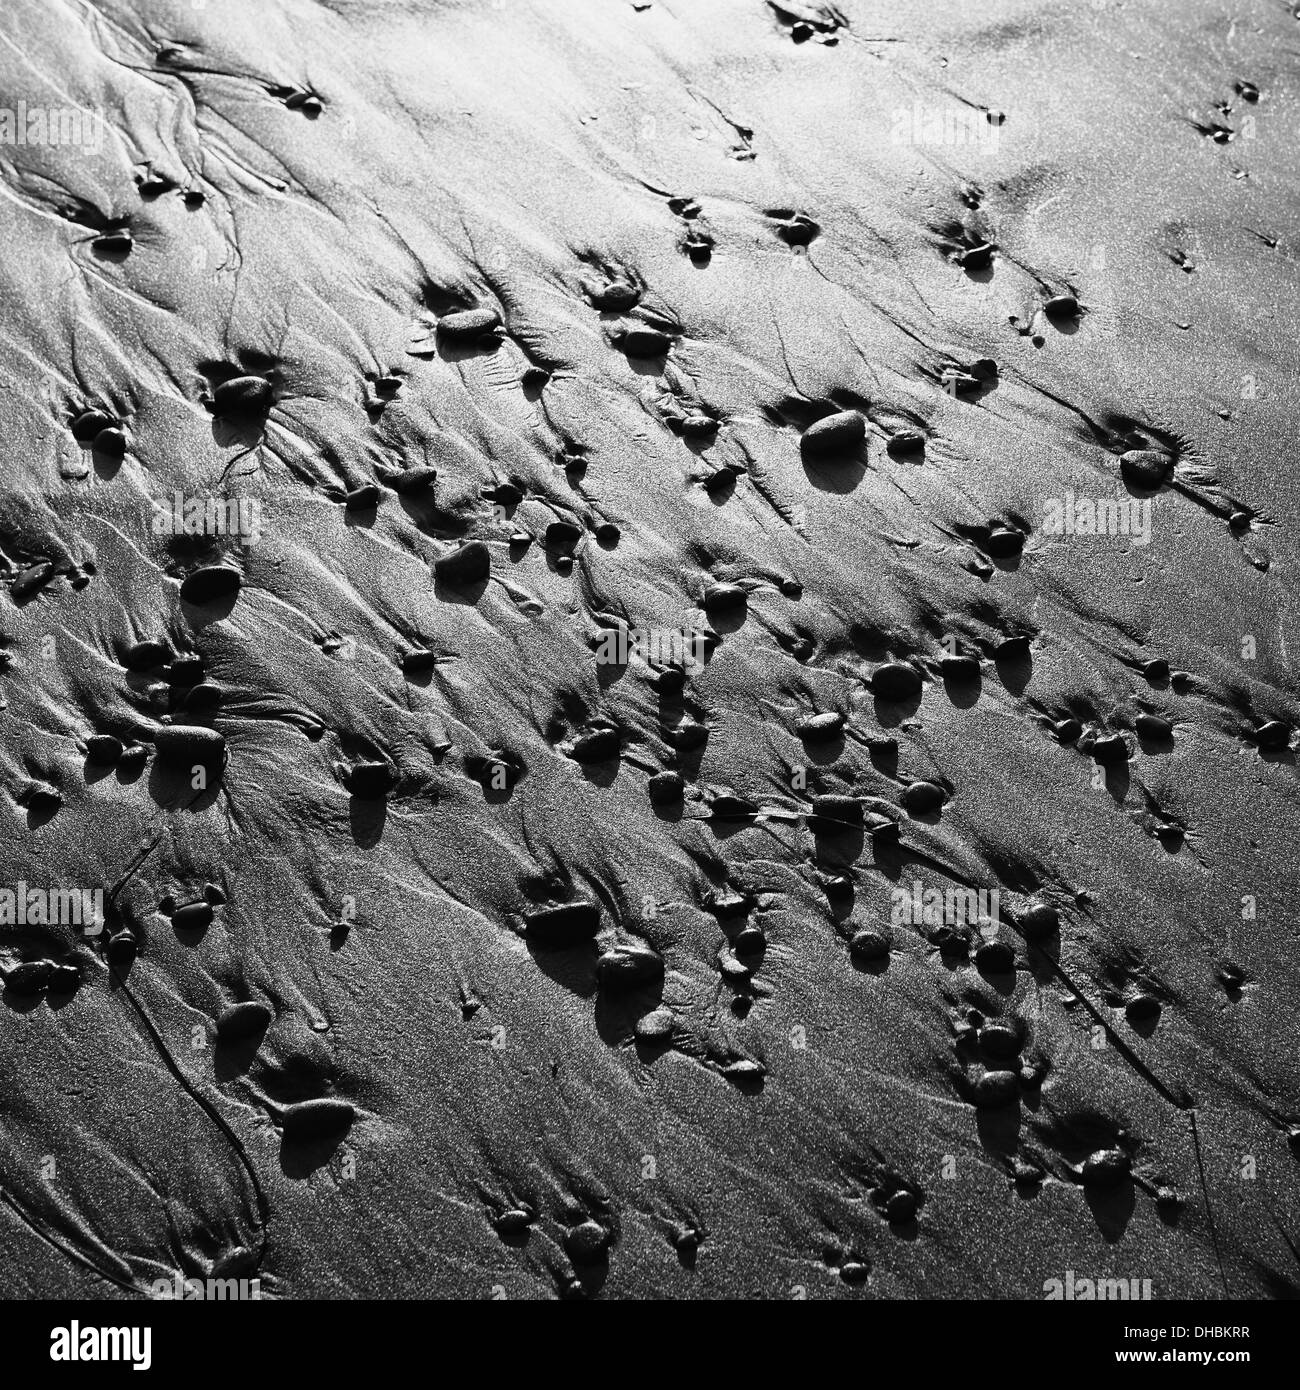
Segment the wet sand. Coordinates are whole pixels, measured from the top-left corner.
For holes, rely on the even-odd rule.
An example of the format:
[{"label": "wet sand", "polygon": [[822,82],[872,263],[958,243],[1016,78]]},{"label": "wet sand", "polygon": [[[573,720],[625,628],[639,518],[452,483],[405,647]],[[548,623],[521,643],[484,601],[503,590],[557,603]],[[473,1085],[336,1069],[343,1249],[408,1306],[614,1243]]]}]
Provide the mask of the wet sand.
[{"label": "wet sand", "polygon": [[[1296,488],[1298,19],[1277,0],[1076,3],[421,3],[11,0],[0,19],[0,75],[26,139],[0,122],[5,475],[0,525],[0,885],[103,892],[105,925],[0,920],[0,1229],[8,1297],[132,1297],[173,1276],[258,1278],[263,1297],[1045,1298],[1054,1279],[1150,1279],[1157,1298],[1296,1297],[1300,1099],[1296,1062]],[[88,117],[70,142],[30,126],[33,111]]]}]

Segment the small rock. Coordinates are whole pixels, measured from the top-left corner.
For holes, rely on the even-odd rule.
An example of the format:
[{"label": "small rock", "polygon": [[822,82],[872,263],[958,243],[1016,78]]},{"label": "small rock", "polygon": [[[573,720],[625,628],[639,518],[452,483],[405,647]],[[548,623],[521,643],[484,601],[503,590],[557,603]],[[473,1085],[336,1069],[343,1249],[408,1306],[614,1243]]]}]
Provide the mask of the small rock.
[{"label": "small rock", "polygon": [[597,978],[605,988],[614,990],[635,988],[655,981],[663,977],[665,967],[662,957],[650,949],[640,945],[619,947],[603,954],[597,959],[596,968]]},{"label": "small rock", "polygon": [[1013,528],[1001,527],[991,531],[984,547],[987,553],[997,558],[1009,558],[1020,554],[1023,548],[1025,538],[1023,533]]},{"label": "small rock", "polygon": [[378,506],[380,496],[378,487],[373,484],[365,484],[353,489],[346,494],[344,501],[345,508],[352,511],[363,511],[370,510]]},{"label": "small rock", "polygon": [[1016,915],[1015,920],[1026,937],[1032,939],[1041,939],[1056,932],[1059,926],[1059,914],[1053,906],[1040,902],[1032,902]]},{"label": "small rock", "polygon": [[922,678],[915,668],[906,663],[895,661],[886,663],[872,672],[871,679],[873,694],[879,699],[891,702],[899,702],[910,699],[919,693],[922,687]]},{"label": "small rock", "polygon": [[117,426],[112,426],[101,431],[95,436],[92,446],[93,452],[106,458],[120,460],[126,455],[128,444],[127,437],[123,429]]},{"label": "small rock", "polygon": [[657,1008],[638,1019],[635,1028],[636,1037],[641,1041],[648,1044],[663,1044],[671,1040],[674,1028],[674,1016],[668,1008]]},{"label": "small rock", "polygon": [[834,737],[842,731],[845,721],[844,717],[841,713],[831,711],[809,716],[799,721],[797,732],[801,738],[809,741],[826,740]]},{"label": "small rock", "polygon": [[234,1003],[221,1012],[216,1022],[217,1038],[223,1042],[235,1042],[264,1033],[274,1019],[273,1011],[266,1004],[255,1001]]},{"label": "small rock", "polygon": [[924,781],[918,781],[905,788],[900,795],[900,803],[909,814],[915,816],[935,813],[943,807],[946,798],[943,789],[935,783]]},{"label": "small rock", "polygon": [[1128,745],[1120,734],[1109,734],[1097,738],[1091,745],[1091,752],[1095,760],[1100,763],[1112,763],[1127,762],[1129,755]]},{"label": "small rock", "polygon": [[999,941],[990,941],[982,944],[975,953],[975,962],[978,968],[990,974],[1009,974],[1014,972],[1016,963],[1015,953],[1007,943]]},{"label": "small rock", "polygon": [[1150,742],[1168,742],[1172,737],[1173,727],[1168,719],[1147,713],[1141,713],[1135,720],[1135,731],[1144,739]]},{"label": "small rock", "polygon": [[558,905],[534,909],[525,914],[524,920],[528,939],[536,944],[555,947],[579,944],[595,937],[600,925],[601,911],[594,903],[581,900]]},{"label": "small rock", "polygon": [[805,459],[819,459],[855,451],[865,440],[865,421],[857,411],[843,411],[820,419],[803,432],[800,442],[801,451]]},{"label": "small rock", "polygon": [[593,307],[605,311],[622,313],[636,306],[641,297],[641,292],[636,286],[623,282],[611,281],[601,286],[593,288],[588,291],[589,300]]},{"label": "small rock", "polygon": [[647,787],[649,798],[654,805],[670,805],[681,801],[684,793],[684,779],[680,773],[670,770],[655,774],[649,779]]},{"label": "small rock", "polygon": [[596,1262],[607,1250],[610,1238],[609,1232],[595,1221],[585,1221],[567,1231],[563,1240],[565,1252],[575,1264],[590,1264]]},{"label": "small rock", "polygon": [[1151,1023],[1159,1019],[1162,1011],[1160,1001],[1150,994],[1141,993],[1128,1000],[1125,1006],[1125,1014],[1131,1024],[1141,1025]]},{"label": "small rock", "polygon": [[598,728],[581,734],[574,742],[570,751],[570,757],[581,763],[598,763],[611,761],[620,757],[622,742],[618,729]]},{"label": "small rock", "polygon": [[180,595],[183,601],[194,606],[201,606],[213,603],[238,593],[242,584],[242,577],[238,571],[226,566],[215,565],[202,567],[192,572],[181,582]]},{"label": "small rock", "polygon": [[46,560],[21,570],[10,584],[10,594],[15,602],[22,602],[32,597],[55,576],[54,565]]},{"label": "small rock", "polygon": [[1053,319],[1070,320],[1077,318],[1080,307],[1076,298],[1071,294],[1064,293],[1049,298],[1044,305],[1044,310],[1048,317]]},{"label": "small rock", "polygon": [[51,961],[27,961],[11,967],[5,975],[4,981],[5,989],[17,995],[31,997],[43,992],[50,984],[54,968]]},{"label": "small rock", "polygon": [[186,695],[183,704],[184,713],[199,719],[208,719],[214,717],[221,707],[224,699],[224,692],[216,683],[205,682],[194,686]]},{"label": "small rock", "polygon": [[891,456],[906,457],[922,452],[925,446],[925,436],[918,431],[905,429],[897,432],[888,440],[887,451]]},{"label": "small rock", "polygon": [[760,953],[766,948],[766,936],[762,929],[754,925],[747,925],[734,937],[733,948],[738,956],[752,956]]},{"label": "small rock", "polygon": [[874,962],[887,959],[890,953],[890,941],[882,932],[872,929],[861,929],[854,933],[850,941],[849,950],[854,957],[865,962]]},{"label": "small rock", "polygon": [[669,351],[673,342],[669,335],[658,330],[647,328],[633,328],[625,331],[619,340],[619,344],[627,356],[636,358],[651,359],[662,357]]},{"label": "small rock", "polygon": [[954,258],[960,266],[968,270],[981,270],[986,268],[991,264],[993,253],[995,249],[991,244],[982,243],[972,247],[965,248],[958,252]]},{"label": "small rock", "polygon": [[978,1039],[981,1050],[988,1056],[996,1060],[1010,1062],[1019,1055],[1021,1048],[1021,1041],[1015,1029],[1003,1023],[989,1023],[979,1030]]},{"label": "small rock", "polygon": [[125,749],[117,765],[119,774],[130,776],[139,772],[147,761],[148,751],[143,745],[137,745]]},{"label": "small rock", "polygon": [[891,1224],[906,1224],[914,1220],[918,1209],[918,1195],[909,1190],[903,1189],[890,1194],[886,1204],[886,1215]]},{"label": "small rock", "polygon": [[203,659],[196,655],[175,657],[170,663],[165,674],[169,685],[181,687],[191,686],[202,680],[205,669]]},{"label": "small rock", "polygon": [[717,433],[720,423],[712,417],[701,414],[691,414],[681,421],[682,432],[687,438],[700,439],[709,438]]},{"label": "small rock", "polygon": [[81,974],[76,965],[65,963],[60,963],[53,966],[48,984],[48,991],[53,994],[62,995],[72,994],[78,989],[81,983]]},{"label": "small rock", "polygon": [[1292,733],[1291,726],[1281,721],[1274,720],[1267,722],[1255,730],[1255,740],[1261,748],[1275,749],[1286,747],[1289,743]]},{"label": "small rock", "polygon": [[110,964],[119,971],[127,969],[135,959],[138,953],[138,944],[134,936],[128,931],[122,930],[110,936],[106,944],[106,954]]},{"label": "small rock", "polygon": [[439,336],[449,342],[460,344],[476,344],[486,335],[501,327],[501,317],[495,309],[488,307],[479,307],[446,314],[438,320],[437,331]]},{"label": "small rock", "polygon": [[147,640],[135,643],[128,648],[124,656],[124,664],[127,670],[139,673],[145,673],[165,664],[170,654],[169,648],[161,641]]},{"label": "small rock", "polygon": [[1148,490],[1157,488],[1165,482],[1172,468],[1172,462],[1168,455],[1150,450],[1134,450],[1124,453],[1120,458],[1121,477],[1130,487]]},{"label": "small rock", "polygon": [[556,520],[549,523],[544,534],[544,542],[547,549],[553,553],[560,555],[571,556],[584,534],[580,527],[568,520]]},{"label": "small rock", "polygon": [[158,729],[154,735],[154,746],[160,759],[183,771],[189,771],[196,767],[202,767],[210,771],[221,771],[224,767],[226,755],[226,743],[224,737],[216,731],[199,726],[172,725]]},{"label": "small rock", "polygon": [[1118,1148],[1096,1151],[1083,1161],[1080,1170],[1080,1177],[1085,1186],[1100,1188],[1114,1187],[1129,1177],[1131,1165],[1128,1155]]},{"label": "small rock", "polygon": [[995,658],[998,662],[1012,664],[1030,661],[1032,651],[1030,638],[1025,635],[1015,635],[1003,638],[997,642],[994,651]]},{"label": "small rock", "polygon": [[469,586],[487,579],[491,571],[491,553],[486,544],[480,541],[470,541],[460,546],[454,551],[435,560],[433,566],[436,577],[444,583],[452,587]]},{"label": "small rock", "polygon": [[950,655],[942,658],[939,663],[941,674],[945,680],[954,684],[968,684],[977,681],[980,676],[980,662],[972,655]]},{"label": "small rock", "polygon": [[736,616],[744,612],[747,605],[747,594],[744,588],[735,584],[722,583],[709,586],[704,593],[703,606],[710,615]]},{"label": "small rock", "polygon": [[673,1239],[674,1247],[678,1254],[684,1256],[692,1255],[698,1250],[704,1239],[703,1233],[692,1227],[681,1227],[675,1233]]},{"label": "small rock", "polygon": [[354,1107],[347,1101],[331,1098],[318,1098],[287,1105],[281,1114],[285,1141],[296,1142],[323,1138],[341,1133],[350,1127],[355,1117]]},{"label": "small rock", "polygon": [[995,1108],[1015,1103],[1019,1097],[1019,1080],[1014,1072],[1006,1070],[992,1070],[984,1072],[971,1083],[971,1092],[974,1105],[979,1108]]},{"label": "small rock", "polygon": [[196,901],[179,907],[170,915],[173,927],[181,931],[198,931],[206,929],[213,920],[213,908],[207,901]]},{"label": "small rock", "polygon": [[510,1209],[501,1213],[493,1224],[498,1235],[504,1240],[519,1240],[529,1233],[533,1220],[532,1213],[522,1209]]},{"label": "small rock", "polygon": [[101,432],[117,426],[117,421],[102,411],[93,409],[80,413],[71,423],[71,432],[79,444],[90,445]]},{"label": "small rock", "polygon": [[273,398],[271,383],[262,377],[249,375],[237,377],[222,383],[215,387],[212,394],[213,410],[217,416],[228,421],[250,423],[258,421],[264,417],[271,407]]}]

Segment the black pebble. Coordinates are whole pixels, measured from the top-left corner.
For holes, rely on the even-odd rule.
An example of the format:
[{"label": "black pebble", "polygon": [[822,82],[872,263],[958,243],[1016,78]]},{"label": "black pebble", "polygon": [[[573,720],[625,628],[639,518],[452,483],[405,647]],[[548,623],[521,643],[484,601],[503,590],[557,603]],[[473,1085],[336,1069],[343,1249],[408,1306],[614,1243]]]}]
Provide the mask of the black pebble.
[{"label": "black pebble", "polygon": [[95,735],[87,740],[87,756],[92,763],[102,766],[111,766],[117,763],[123,752],[123,743],[113,735]]},{"label": "black pebble", "polygon": [[1022,532],[1011,528],[998,528],[991,532],[985,544],[987,553],[997,558],[1009,558],[1020,554],[1023,548],[1025,538]]},{"label": "black pebble", "polygon": [[385,798],[397,784],[397,777],[393,768],[387,763],[378,761],[358,764],[347,770],[344,775],[344,783],[350,794],[361,799],[373,800]]},{"label": "black pebble", "polygon": [[170,654],[169,648],[162,641],[145,640],[132,645],[125,653],[124,664],[128,670],[141,673],[150,671],[166,663]]},{"label": "black pebble", "polygon": [[202,567],[189,574],[182,583],[180,593],[183,601],[195,606],[201,606],[216,602],[239,592],[243,580],[238,571],[226,566],[215,565]]},{"label": "black pebble", "polygon": [[865,438],[865,421],[857,411],[843,411],[823,418],[812,424],[801,436],[800,446],[804,459],[821,459],[852,452],[862,444]]},{"label": "black pebble", "polygon": [[658,805],[668,805],[682,801],[684,789],[684,781],[681,775],[674,771],[666,771],[655,774],[648,781],[648,794],[652,803]]},{"label": "black pebble", "polygon": [[216,386],[212,392],[213,410],[219,418],[238,423],[251,423],[261,420],[269,410],[272,403],[272,386],[265,378],[250,375],[236,377]]},{"label": "black pebble", "polygon": [[879,699],[896,702],[911,698],[920,692],[922,685],[921,675],[911,666],[902,662],[889,662],[879,667],[872,673],[871,682],[873,692]]},{"label": "black pebble", "polygon": [[577,901],[554,906],[535,909],[524,915],[527,937],[538,944],[546,946],[565,946],[579,944],[595,937],[600,925],[600,910],[593,902]]},{"label": "black pebble", "polygon": [[440,580],[451,585],[470,585],[486,579],[491,571],[491,554],[486,544],[480,541],[470,541],[451,553],[435,560],[433,566],[435,573]]}]

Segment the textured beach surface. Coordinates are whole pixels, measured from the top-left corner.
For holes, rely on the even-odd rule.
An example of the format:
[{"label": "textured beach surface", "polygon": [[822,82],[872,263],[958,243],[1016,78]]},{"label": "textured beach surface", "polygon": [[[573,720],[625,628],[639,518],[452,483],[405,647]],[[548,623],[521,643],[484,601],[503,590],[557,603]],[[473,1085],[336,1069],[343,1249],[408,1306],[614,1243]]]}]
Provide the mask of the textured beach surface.
[{"label": "textured beach surface", "polygon": [[[864,0],[835,7],[771,0],[7,0],[0,15],[0,441],[0,822],[0,1240],[6,1296],[135,1297],[161,1278],[256,1278],[263,1297],[1045,1298],[1072,1280],[1146,1280],[1154,1298],[1294,1297],[1300,1287],[1296,726],[1299,21],[1280,0]],[[103,925],[73,922],[59,890],[102,894]]]}]

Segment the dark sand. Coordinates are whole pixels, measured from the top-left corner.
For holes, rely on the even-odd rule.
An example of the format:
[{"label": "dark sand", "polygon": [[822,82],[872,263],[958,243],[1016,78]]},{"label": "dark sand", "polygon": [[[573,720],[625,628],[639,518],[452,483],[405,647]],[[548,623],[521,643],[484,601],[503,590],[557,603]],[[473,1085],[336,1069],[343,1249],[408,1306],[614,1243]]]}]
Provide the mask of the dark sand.
[{"label": "dark sand", "polygon": [[[9,1296],[123,1296],[173,1274],[258,1277],[264,1297],[1041,1297],[1054,1278],[1149,1278],[1157,1298],[1297,1295],[1296,685],[1298,20],[1280,0],[919,3],[597,2],[6,0],[0,23],[3,104],[103,112],[99,148],[0,143],[4,492],[0,511],[3,883],[106,890],[109,930],[0,925],[0,1278]],[[255,501],[257,537],[159,535],[151,504],[175,496]],[[893,888],[996,890],[995,930],[891,919]],[[1068,499],[1150,501],[1148,536],[1052,533],[1044,517]],[[684,684],[634,640],[622,665],[597,659],[617,631],[711,633]]]}]

